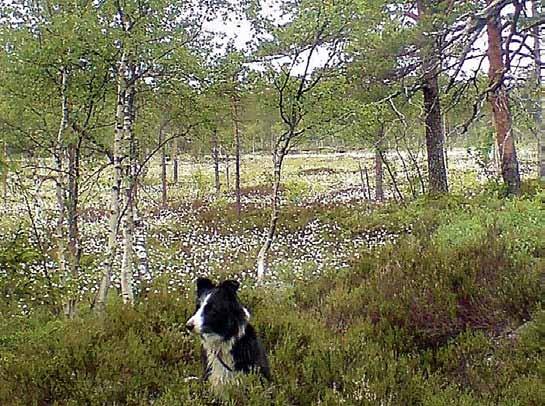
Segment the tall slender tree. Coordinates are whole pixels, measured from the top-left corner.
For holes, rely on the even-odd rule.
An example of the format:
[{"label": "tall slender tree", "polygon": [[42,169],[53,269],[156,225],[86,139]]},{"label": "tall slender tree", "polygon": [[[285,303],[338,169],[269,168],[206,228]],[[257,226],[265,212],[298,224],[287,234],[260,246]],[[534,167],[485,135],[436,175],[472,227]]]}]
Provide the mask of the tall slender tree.
[{"label": "tall slender tree", "polygon": [[[538,136],[538,175],[542,181],[545,181],[545,121],[543,116],[545,112],[545,40],[543,36],[544,25],[538,23],[533,27],[534,47],[534,55],[535,75],[539,98],[537,105],[536,118],[536,124]],[[542,6],[538,0],[532,0],[532,16],[535,20],[542,15]]]},{"label": "tall slender tree", "polygon": [[429,33],[441,32],[439,27],[435,23],[438,19],[437,13],[444,12],[447,7],[447,1],[417,0],[418,18],[419,24],[423,26],[420,44],[420,54],[422,66],[422,88],[424,99],[425,132],[426,136],[428,170],[429,182],[429,191],[433,193],[443,193],[448,192],[448,184],[444,152],[444,135],[442,122],[441,103],[438,79],[440,68],[440,47],[441,35],[434,35]]},{"label": "tall slender tree", "polygon": [[[272,150],[273,172],[271,215],[262,246],[257,255],[257,279],[262,283],[267,273],[267,257],[276,234],[280,214],[281,202],[280,190],[282,178],[282,170],[285,158],[294,142],[319,123],[331,119],[323,109],[317,109],[317,102],[324,100],[328,90],[321,90],[319,86],[330,78],[337,76],[333,66],[340,63],[340,55],[353,12],[352,8],[346,4],[318,3],[311,1],[303,1],[298,4],[287,4],[293,17],[292,22],[276,27],[273,31],[276,40],[264,47],[264,53],[274,60],[280,59],[280,65],[270,64],[268,72],[271,84],[275,91],[275,97],[282,127],[279,133],[274,136]],[[320,49],[328,55],[321,66],[317,67],[315,58]]]},{"label": "tall slender tree", "polygon": [[[505,73],[506,67],[504,59],[505,52],[503,48],[503,43],[500,12],[488,18],[487,25],[488,43],[489,73],[490,89],[488,95],[489,102],[491,106],[496,132],[496,142],[500,160],[501,175],[510,195],[517,195],[520,191],[520,185],[521,181],[512,123],[512,119],[509,104],[509,97],[504,84]],[[487,1],[491,4],[492,0]]]}]

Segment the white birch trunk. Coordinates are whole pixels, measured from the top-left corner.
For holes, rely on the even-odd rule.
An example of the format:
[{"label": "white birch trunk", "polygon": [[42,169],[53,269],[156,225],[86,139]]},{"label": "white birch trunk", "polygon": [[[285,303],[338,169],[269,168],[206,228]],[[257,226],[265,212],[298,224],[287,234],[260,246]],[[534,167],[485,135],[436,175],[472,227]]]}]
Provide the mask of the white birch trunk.
[{"label": "white birch trunk", "polygon": [[66,269],[66,265],[65,214],[66,216],[65,181],[66,181],[64,172],[65,160],[65,152],[63,144],[68,123],[68,112],[66,92],[67,84],[67,73],[63,66],[61,69],[61,109],[62,109],[60,125],[58,131],[55,151],[56,175],[56,193],[58,216],[57,220],[56,235],[58,247],[58,253],[59,269],[64,276]]},{"label": "white birch trunk", "polygon": [[143,277],[149,274],[149,261],[147,247],[147,237],[145,225],[143,219],[140,215],[136,207],[135,212],[135,253],[138,259],[138,274]]},{"label": "white birch trunk", "polygon": [[123,176],[122,180],[123,198],[123,209],[125,212],[122,220],[123,236],[123,255],[120,278],[121,280],[121,291],[124,304],[134,304],[133,280],[134,268],[134,207],[135,175],[133,171],[136,159],[135,155],[133,126],[134,116],[134,102],[135,90],[133,81],[134,77],[134,66],[129,62],[126,70],[125,77],[128,83],[125,93],[123,115],[124,120],[123,129],[123,140],[124,154],[126,158],[123,163]]},{"label": "white birch trunk", "polygon": [[113,160],[114,170],[113,181],[111,191],[110,212],[108,242],[106,253],[106,257],[103,266],[103,273],[95,303],[96,308],[99,312],[104,310],[108,292],[111,284],[111,279],[115,257],[117,252],[117,237],[120,223],[121,211],[121,181],[123,173],[122,163],[123,159],[123,152],[122,148],[124,124],[124,105],[126,89],[125,73],[127,56],[124,50],[118,69],[117,101],[116,112],[116,124],[113,148]]},{"label": "white birch trunk", "polygon": [[278,222],[280,209],[280,188],[282,164],[287,150],[287,141],[281,151],[275,151],[273,160],[274,166],[273,197],[271,211],[271,216],[268,230],[265,241],[260,250],[257,257],[257,280],[259,283],[263,282],[268,272],[267,257],[274,239]]},{"label": "white birch trunk", "polygon": [[[79,273],[80,263],[80,240],[78,218],[77,209],[78,211],[79,189],[79,165],[80,153],[78,143],[72,142],[68,147],[67,151],[68,159],[68,177],[66,207],[67,229],[67,240],[68,268],[73,282],[75,282]],[[77,301],[75,295],[69,299],[66,309],[66,314],[71,318],[75,317]]]},{"label": "white birch trunk", "polygon": [[125,304],[134,304],[133,277],[134,264],[133,260],[134,254],[133,246],[134,234],[134,210],[131,202],[129,202],[126,211],[122,224],[123,224],[123,254],[120,277],[121,281],[121,290],[123,302]]}]

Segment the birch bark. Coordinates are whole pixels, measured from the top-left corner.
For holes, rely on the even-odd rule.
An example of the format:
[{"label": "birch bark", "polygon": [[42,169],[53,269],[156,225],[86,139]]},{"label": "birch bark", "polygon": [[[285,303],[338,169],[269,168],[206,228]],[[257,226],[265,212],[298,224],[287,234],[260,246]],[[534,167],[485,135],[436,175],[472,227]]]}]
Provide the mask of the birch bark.
[{"label": "birch bark", "polygon": [[126,89],[127,88],[125,74],[127,59],[126,51],[123,50],[118,68],[117,77],[117,96],[115,132],[113,148],[113,161],[114,171],[111,192],[109,228],[108,241],[106,256],[103,266],[103,273],[95,301],[95,306],[98,311],[103,311],[106,302],[108,291],[110,287],[114,261],[117,251],[117,238],[121,213],[121,180],[123,176],[122,162],[124,157],[123,154],[122,145],[124,134],[124,106]]},{"label": "birch bark", "polygon": [[60,124],[58,132],[55,151],[56,175],[56,194],[58,215],[57,222],[57,235],[59,266],[60,271],[64,274],[66,270],[66,256],[65,227],[66,205],[65,192],[66,188],[65,183],[65,155],[64,144],[65,134],[68,127],[68,109],[66,92],[68,76],[65,68],[63,66],[60,73],[61,75],[61,107],[62,111]]},{"label": "birch bark", "polygon": [[134,80],[135,68],[130,60],[127,64],[126,76],[127,86],[124,99],[123,114],[123,141],[124,153],[126,158],[123,163],[123,175],[122,179],[123,201],[123,210],[126,212],[122,214],[123,254],[120,277],[121,281],[121,292],[124,304],[134,304],[133,280],[134,266],[134,212],[135,204],[134,200],[135,182],[135,178],[133,169],[136,158],[135,141],[133,128],[134,118],[135,87]]},{"label": "birch bark", "polygon": [[274,168],[273,173],[273,190],[270,222],[266,238],[257,256],[257,279],[259,283],[263,282],[267,273],[267,265],[266,260],[275,236],[280,212],[280,204],[281,206],[280,194],[281,174],[282,164],[288,149],[290,138],[288,135],[283,143],[281,148],[275,148],[273,156],[273,164]]}]

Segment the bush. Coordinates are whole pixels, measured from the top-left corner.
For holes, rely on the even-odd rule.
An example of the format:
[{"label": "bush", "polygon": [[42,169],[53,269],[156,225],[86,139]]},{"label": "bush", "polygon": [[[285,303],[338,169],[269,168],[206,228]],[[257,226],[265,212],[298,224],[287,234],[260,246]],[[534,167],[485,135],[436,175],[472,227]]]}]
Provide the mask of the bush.
[{"label": "bush", "polygon": [[[12,314],[5,303],[0,318],[0,404],[73,404],[312,405],[379,405],[492,405],[501,404],[540,405],[544,397],[545,353],[545,318],[543,310],[543,213],[538,192],[530,198],[505,202],[494,199],[456,197],[420,200],[405,206],[388,206],[369,214],[367,205],[357,209],[335,208],[287,209],[283,227],[299,227],[311,218],[341,223],[338,232],[353,235],[380,228],[401,234],[400,239],[375,250],[365,248],[354,256],[349,269],[328,272],[314,280],[296,281],[281,287],[261,287],[241,290],[242,300],[252,312],[252,320],[268,351],[273,375],[273,384],[263,384],[256,375],[243,376],[219,394],[193,378],[201,375],[199,340],[185,333],[182,325],[195,308],[189,289],[173,293],[149,293],[132,309],[112,300],[102,318],[82,311],[77,321],[61,320],[39,307],[26,316]],[[16,269],[23,260],[17,249],[9,249],[0,260]],[[159,279],[149,292],[165,292]],[[225,225],[231,219],[218,217],[218,224]]]}]

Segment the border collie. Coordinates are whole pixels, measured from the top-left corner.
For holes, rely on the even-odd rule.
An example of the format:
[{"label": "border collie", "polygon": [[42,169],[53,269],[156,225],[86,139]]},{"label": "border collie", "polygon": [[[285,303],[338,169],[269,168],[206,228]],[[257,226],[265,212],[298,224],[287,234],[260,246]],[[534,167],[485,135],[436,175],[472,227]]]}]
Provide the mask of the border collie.
[{"label": "border collie", "polygon": [[249,323],[250,313],[239,301],[237,295],[239,283],[233,280],[227,280],[216,285],[208,278],[199,278],[196,283],[197,287],[197,304],[195,314],[187,321],[186,326],[188,330],[200,335],[203,347],[202,356],[204,371],[203,379],[208,381],[214,386],[219,386],[231,380],[238,372],[247,373],[254,371],[260,373],[266,380],[271,380],[269,365],[265,351],[253,327]]}]

